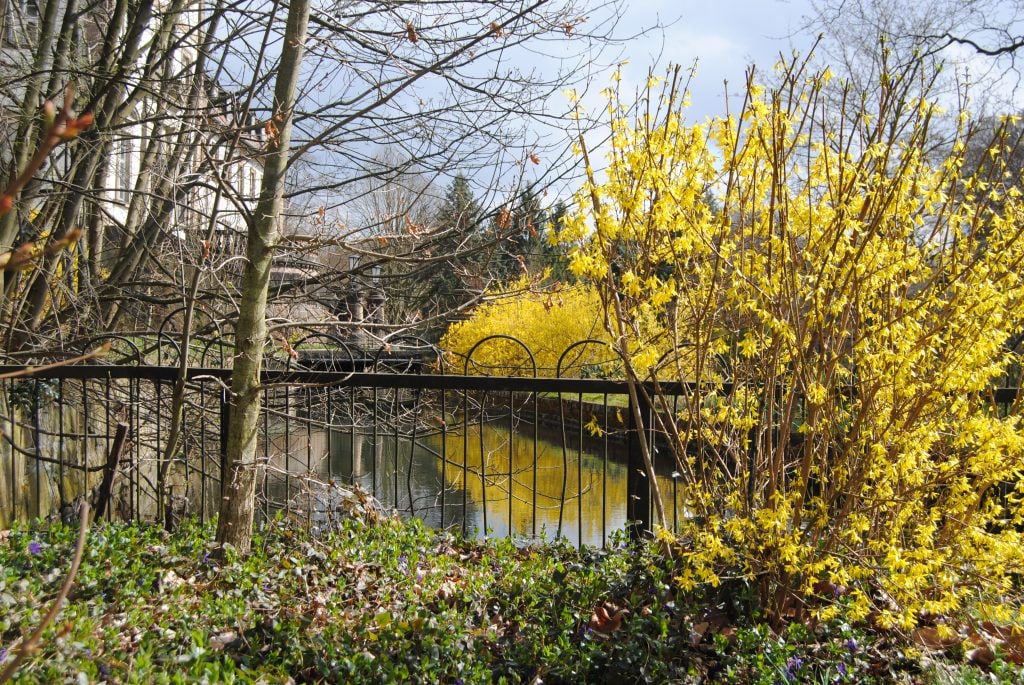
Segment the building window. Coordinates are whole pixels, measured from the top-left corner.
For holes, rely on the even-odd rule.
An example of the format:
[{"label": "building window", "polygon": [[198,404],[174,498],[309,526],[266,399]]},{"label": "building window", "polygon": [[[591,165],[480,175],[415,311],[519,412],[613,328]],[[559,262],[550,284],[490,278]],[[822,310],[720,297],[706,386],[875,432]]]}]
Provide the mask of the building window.
[{"label": "building window", "polygon": [[132,190],[134,186],[132,148],[131,140],[126,137],[117,142],[117,152],[115,158],[116,169],[115,178],[116,196],[118,200],[127,204],[130,200]]},{"label": "building window", "polygon": [[40,15],[38,0],[6,0],[2,17],[3,25],[2,37],[5,44],[22,48],[31,47],[36,37]]}]

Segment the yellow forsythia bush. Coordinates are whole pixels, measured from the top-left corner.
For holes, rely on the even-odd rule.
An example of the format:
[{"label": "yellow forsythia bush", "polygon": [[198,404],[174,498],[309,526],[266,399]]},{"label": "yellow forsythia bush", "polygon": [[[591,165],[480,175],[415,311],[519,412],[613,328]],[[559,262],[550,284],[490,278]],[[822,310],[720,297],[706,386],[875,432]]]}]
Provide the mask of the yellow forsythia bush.
[{"label": "yellow forsythia bush", "polygon": [[[1021,621],[1017,579],[1024,570],[1024,510],[1021,505],[1024,446],[1019,402],[1006,411],[995,410],[989,391],[1015,360],[1007,345],[1024,323],[1024,213],[1018,172],[1007,165],[1011,152],[1006,126],[989,143],[980,166],[966,162],[978,134],[964,115],[944,160],[926,154],[938,108],[909,86],[929,81],[918,64],[883,73],[870,107],[825,87],[832,75],[798,63],[784,65],[772,90],[750,78],[742,107],[729,116],[688,125],[679,70],[650,82],[639,103],[624,104],[614,88],[607,91],[611,147],[603,178],[591,171],[559,236],[571,249],[571,271],[594,288],[615,316],[601,317],[630,377],[641,382],[676,368],[664,349],[677,349],[690,360],[676,379],[695,382],[668,433],[690,516],[675,536],[682,556],[681,586],[721,583],[723,571],[740,576],[757,589],[764,611],[776,618],[812,610],[827,618],[841,610],[854,619],[869,617],[880,625],[912,627],[922,614],[949,615],[969,607],[997,620]],[[637,339],[638,321],[658,322],[660,329]]]},{"label": "yellow forsythia bush", "polygon": [[[535,363],[537,376],[555,376],[560,356],[574,343],[588,339],[609,342],[609,336],[602,322],[602,308],[597,292],[592,286],[557,283],[542,289],[533,288],[527,278],[508,284],[504,292],[495,292],[487,302],[476,308],[469,319],[452,325],[440,343],[450,354],[448,362],[452,372],[487,373],[498,375],[532,374]],[[614,353],[607,344],[594,343],[576,348],[562,360],[562,376],[597,375],[614,375],[617,365]],[[505,338],[491,339],[472,349],[482,341],[495,335],[516,337],[522,344]]]}]

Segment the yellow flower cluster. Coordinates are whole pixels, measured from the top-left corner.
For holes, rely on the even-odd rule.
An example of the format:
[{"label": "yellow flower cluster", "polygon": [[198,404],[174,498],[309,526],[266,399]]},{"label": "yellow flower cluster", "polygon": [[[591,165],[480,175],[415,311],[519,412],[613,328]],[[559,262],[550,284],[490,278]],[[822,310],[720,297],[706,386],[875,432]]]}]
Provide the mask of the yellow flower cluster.
[{"label": "yellow flower cluster", "polygon": [[677,70],[632,106],[610,101],[610,151],[603,180],[591,172],[558,236],[571,249],[571,272],[593,286],[608,309],[609,338],[636,379],[675,376],[694,387],[669,430],[692,517],[679,533],[686,566],[679,583],[717,582],[719,569],[729,564],[759,583],[766,609],[780,615],[827,583],[847,590],[819,606],[821,615],[834,614],[837,600],[855,617],[873,615],[881,625],[910,626],[921,613],[951,613],[982,596],[991,615],[1018,615],[1004,595],[1013,575],[1024,571],[1021,507],[1024,440],[1018,406],[997,412],[988,391],[1015,361],[1006,343],[1021,332],[1024,211],[1018,177],[1008,162],[1005,126],[990,143],[980,165],[966,151],[979,148],[976,132],[964,116],[948,158],[936,162],[924,153],[936,108],[925,98],[910,102],[893,95],[891,85],[914,74],[886,75],[871,112],[845,109],[823,91],[831,74],[807,74],[805,62],[783,66],[780,88],[769,90],[750,81],[742,110],[731,116],[688,125]]}]

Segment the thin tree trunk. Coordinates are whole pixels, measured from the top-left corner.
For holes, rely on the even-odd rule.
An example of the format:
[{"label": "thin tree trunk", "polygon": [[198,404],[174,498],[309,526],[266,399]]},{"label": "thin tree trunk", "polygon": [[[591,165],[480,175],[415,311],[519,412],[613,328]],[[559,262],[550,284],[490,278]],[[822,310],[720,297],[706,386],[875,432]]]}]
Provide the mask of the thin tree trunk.
[{"label": "thin tree trunk", "polygon": [[255,507],[255,491],[258,467],[256,459],[261,402],[260,376],[266,332],[266,304],[272,257],[279,237],[278,226],[282,212],[294,103],[309,15],[309,0],[294,0],[290,3],[276,84],[272,123],[259,201],[254,216],[249,222],[246,266],[244,274],[231,381],[231,411],[228,429],[227,452],[224,457],[217,542],[231,545],[246,554],[250,546]]}]

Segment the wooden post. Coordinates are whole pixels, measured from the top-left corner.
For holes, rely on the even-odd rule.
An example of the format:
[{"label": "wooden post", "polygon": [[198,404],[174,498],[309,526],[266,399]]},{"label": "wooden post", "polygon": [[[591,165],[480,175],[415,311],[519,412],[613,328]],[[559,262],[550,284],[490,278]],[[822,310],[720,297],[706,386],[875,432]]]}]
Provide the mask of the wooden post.
[{"label": "wooden post", "polygon": [[114,480],[121,457],[123,451],[127,441],[129,425],[118,422],[114,440],[108,455],[103,477],[97,497],[94,520],[98,520],[103,516],[111,497]]}]

